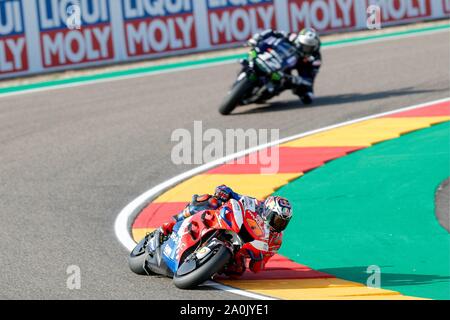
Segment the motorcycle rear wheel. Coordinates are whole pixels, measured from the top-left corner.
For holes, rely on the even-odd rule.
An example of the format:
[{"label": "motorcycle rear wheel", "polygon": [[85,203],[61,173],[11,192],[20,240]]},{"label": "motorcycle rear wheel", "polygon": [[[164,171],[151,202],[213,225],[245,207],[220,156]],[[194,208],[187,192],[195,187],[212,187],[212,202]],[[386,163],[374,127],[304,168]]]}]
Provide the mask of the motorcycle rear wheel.
[{"label": "motorcycle rear wheel", "polygon": [[189,273],[182,276],[174,275],[173,281],[176,287],[183,289],[190,289],[195,287],[201,284],[212,277],[215,274],[221,270],[225,265],[232,258],[232,254],[229,249],[222,245],[217,252],[201,266]]},{"label": "motorcycle rear wheel", "polygon": [[219,112],[223,115],[227,115],[231,113],[236,107],[242,99],[244,95],[253,85],[250,79],[245,77],[233,86],[234,87],[230,90],[219,108]]}]

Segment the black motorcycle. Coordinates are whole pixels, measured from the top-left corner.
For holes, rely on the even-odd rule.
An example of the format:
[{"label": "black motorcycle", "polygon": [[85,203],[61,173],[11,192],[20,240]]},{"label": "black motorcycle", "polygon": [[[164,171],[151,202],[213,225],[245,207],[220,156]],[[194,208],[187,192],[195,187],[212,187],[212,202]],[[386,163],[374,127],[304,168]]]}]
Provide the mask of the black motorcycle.
[{"label": "black motorcycle", "polygon": [[285,83],[291,76],[287,70],[291,69],[296,65],[299,58],[296,47],[287,40],[283,38],[274,41],[270,44],[264,42],[258,46],[251,49],[249,53],[249,58],[240,60],[242,68],[235,82],[220,106],[219,111],[222,115],[229,115],[237,106],[255,103],[262,103],[278,95],[286,89]]}]

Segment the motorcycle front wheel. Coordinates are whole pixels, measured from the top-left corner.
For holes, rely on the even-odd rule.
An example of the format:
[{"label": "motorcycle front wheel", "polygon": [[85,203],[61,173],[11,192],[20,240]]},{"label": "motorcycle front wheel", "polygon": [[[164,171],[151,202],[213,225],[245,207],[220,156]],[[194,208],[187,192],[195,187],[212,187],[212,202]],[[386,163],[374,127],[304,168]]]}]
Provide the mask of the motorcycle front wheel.
[{"label": "motorcycle front wheel", "polygon": [[229,261],[232,257],[232,254],[229,249],[222,245],[214,254],[214,255],[201,265],[197,268],[189,273],[182,275],[175,274],[173,280],[175,286],[181,289],[190,289],[195,287],[201,284],[212,277],[215,274],[221,270]]},{"label": "motorcycle front wheel", "polygon": [[128,257],[128,261],[129,267],[134,273],[141,275],[147,275],[146,268],[145,268],[148,255],[146,248],[147,242],[152,238],[156,236],[156,231],[146,235],[134,248],[131,252]]},{"label": "motorcycle front wheel", "polygon": [[251,80],[245,77],[235,84],[228,93],[224,100],[219,108],[219,112],[223,115],[227,115],[231,113],[236,107],[243,98],[244,96],[253,85]]}]

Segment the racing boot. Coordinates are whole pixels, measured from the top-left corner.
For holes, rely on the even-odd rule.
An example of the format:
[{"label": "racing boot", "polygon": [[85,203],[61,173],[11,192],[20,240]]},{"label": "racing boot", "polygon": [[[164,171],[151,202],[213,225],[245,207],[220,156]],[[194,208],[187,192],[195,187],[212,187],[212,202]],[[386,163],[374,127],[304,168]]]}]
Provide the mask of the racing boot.
[{"label": "racing boot", "polygon": [[301,101],[306,105],[308,105],[312,103],[314,98],[314,94],[311,92],[306,92],[305,94],[300,97]]}]

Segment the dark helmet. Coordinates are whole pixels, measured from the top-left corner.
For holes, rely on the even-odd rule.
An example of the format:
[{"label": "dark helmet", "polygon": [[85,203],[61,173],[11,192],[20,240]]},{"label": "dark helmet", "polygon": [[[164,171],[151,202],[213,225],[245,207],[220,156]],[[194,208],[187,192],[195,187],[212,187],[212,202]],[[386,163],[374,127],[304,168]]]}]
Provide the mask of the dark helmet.
[{"label": "dark helmet", "polygon": [[288,200],[282,197],[276,196],[269,196],[264,202],[262,217],[269,226],[272,229],[277,232],[283,231],[287,226],[292,216],[292,209],[290,204]]}]

